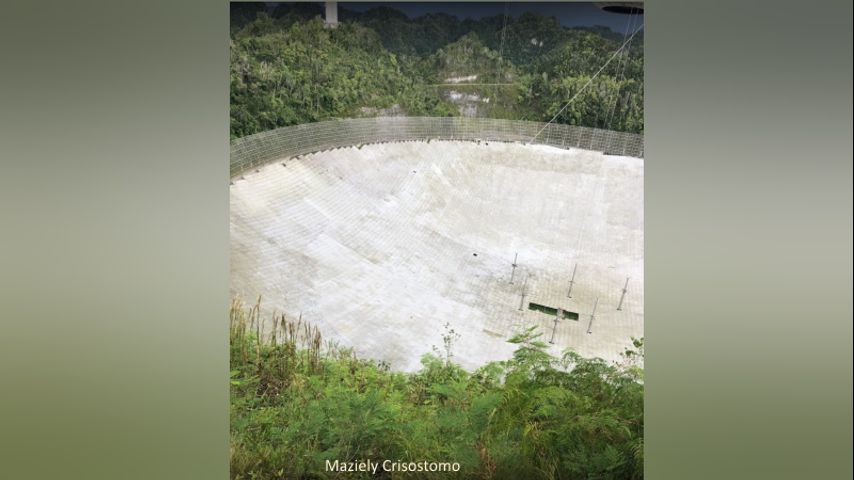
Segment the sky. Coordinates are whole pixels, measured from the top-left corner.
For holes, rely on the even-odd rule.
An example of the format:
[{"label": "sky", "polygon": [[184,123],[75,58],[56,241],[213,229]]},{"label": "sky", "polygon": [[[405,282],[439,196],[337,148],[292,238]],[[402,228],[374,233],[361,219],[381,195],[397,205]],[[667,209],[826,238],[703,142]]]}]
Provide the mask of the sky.
[{"label": "sky", "polygon": [[603,11],[592,3],[562,2],[340,2],[338,6],[361,12],[378,6],[388,6],[401,11],[411,17],[415,17],[428,13],[444,12],[462,19],[467,17],[477,19],[485,16],[500,15],[507,9],[510,15],[515,17],[526,11],[530,11],[557,18],[562,25],[570,27],[604,25],[616,32],[623,33],[628,29],[630,20],[634,26],[630,29],[637,29],[639,18],[631,19],[629,15],[625,15]]}]

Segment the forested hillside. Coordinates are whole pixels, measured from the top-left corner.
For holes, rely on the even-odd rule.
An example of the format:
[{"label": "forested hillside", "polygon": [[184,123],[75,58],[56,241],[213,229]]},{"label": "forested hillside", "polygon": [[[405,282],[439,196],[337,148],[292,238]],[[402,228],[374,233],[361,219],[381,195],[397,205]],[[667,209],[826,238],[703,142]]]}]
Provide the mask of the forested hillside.
[{"label": "forested hillside", "polygon": [[[382,115],[473,116],[544,121],[551,119],[592,77],[627,37],[604,28],[565,28],[554,19],[529,12],[515,17],[501,15],[465,21],[445,14],[430,14],[413,19],[387,6],[359,13],[339,7],[340,26],[332,30],[323,26],[321,7],[316,4],[283,5],[271,10],[258,3],[232,3],[231,19],[231,137],[235,138],[282,126],[339,118]],[[643,133],[643,44],[642,31],[558,117],[556,122]],[[626,19],[639,25],[640,19]]]}]

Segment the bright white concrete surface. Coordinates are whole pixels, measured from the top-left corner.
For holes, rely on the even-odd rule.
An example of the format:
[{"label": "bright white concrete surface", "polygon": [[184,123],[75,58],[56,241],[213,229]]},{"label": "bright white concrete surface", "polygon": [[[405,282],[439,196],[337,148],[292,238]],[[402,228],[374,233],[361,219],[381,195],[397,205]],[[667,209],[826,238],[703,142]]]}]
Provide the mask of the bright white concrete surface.
[{"label": "bright white concrete surface", "polygon": [[[395,369],[418,370],[421,356],[442,345],[443,324],[449,323],[461,336],[454,348],[454,360],[469,369],[510,356],[515,347],[505,340],[528,325],[540,326],[546,341],[551,337],[554,316],[527,309],[528,301],[579,313],[579,320],[560,320],[555,333],[554,354],[569,347],[583,355],[615,360],[633,338],[643,336],[643,159],[609,156],[597,152],[507,143],[434,141],[391,143],[339,149],[276,161],[234,180],[230,189],[231,293],[252,302],[259,294],[267,317],[275,310],[295,319],[299,315],[319,327],[325,338],[354,348],[359,355],[389,362]],[[578,266],[571,299],[566,297],[574,265]],[[617,308],[627,276],[630,280],[622,311]],[[519,252],[514,282],[510,283],[514,253]],[[599,298],[594,322],[587,333],[594,302]],[[527,292],[522,311],[522,289],[527,277]]]}]

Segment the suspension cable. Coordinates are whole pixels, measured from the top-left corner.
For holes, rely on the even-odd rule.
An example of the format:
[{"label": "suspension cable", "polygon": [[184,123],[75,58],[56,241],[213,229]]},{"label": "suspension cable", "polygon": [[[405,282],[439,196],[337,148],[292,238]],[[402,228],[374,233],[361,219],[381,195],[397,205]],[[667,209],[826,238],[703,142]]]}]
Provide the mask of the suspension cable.
[{"label": "suspension cable", "polygon": [[503,51],[507,26],[510,2],[505,2],[504,12],[500,42],[498,54],[498,68],[497,77],[495,81],[496,85],[494,92],[495,101],[497,105],[500,96],[498,84],[499,86],[502,82],[503,74],[502,70],[503,62]]},{"label": "suspension cable", "polygon": [[575,93],[563,107],[529,140],[529,142],[533,142],[557,117],[579,96],[608,65],[632,40],[639,31],[643,29],[644,26],[642,22],[641,24],[631,35],[614,53],[587,82],[579,91]]},{"label": "suspension cable", "polygon": [[[617,68],[619,72],[617,79],[617,91],[613,102],[609,109],[606,119],[605,128],[610,130],[612,121],[615,113],[617,104],[619,101],[621,84],[625,77],[625,68],[628,63],[628,52],[624,51],[620,57]],[[630,14],[624,33],[623,41],[625,41],[629,31],[634,27],[635,14]]]}]

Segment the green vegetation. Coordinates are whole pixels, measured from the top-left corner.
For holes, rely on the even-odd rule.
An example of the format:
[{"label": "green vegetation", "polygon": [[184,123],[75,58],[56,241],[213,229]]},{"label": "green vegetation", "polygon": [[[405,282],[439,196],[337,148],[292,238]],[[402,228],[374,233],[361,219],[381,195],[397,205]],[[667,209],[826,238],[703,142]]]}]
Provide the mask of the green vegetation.
[{"label": "green vegetation", "polygon": [[[487,117],[544,121],[550,120],[622,44],[625,37],[604,28],[565,28],[554,19],[527,12],[517,17],[492,16],[478,20],[461,20],[445,14],[431,14],[412,19],[387,6],[360,13],[349,11],[340,3],[340,27],[333,29],[324,28],[319,4],[282,5],[271,11],[256,3],[232,3],[231,50],[231,138],[289,125],[338,118],[395,114],[437,116],[473,115]],[[556,122],[643,133],[643,41],[641,32],[571,105],[557,117]]]},{"label": "green vegetation", "polygon": [[[370,474],[326,472],[326,461],[458,462],[461,468],[455,473],[421,473],[417,478],[630,479],[643,477],[643,340],[636,340],[620,364],[609,364],[599,359],[585,359],[570,351],[557,358],[550,355],[534,330],[527,330],[509,340],[518,346],[514,356],[506,361],[491,363],[469,373],[453,363],[453,351],[460,336],[446,326],[443,346],[424,356],[420,372],[408,374],[391,371],[385,364],[358,358],[351,351],[323,343],[317,328],[276,315],[269,336],[260,341],[263,328],[259,305],[247,309],[237,300],[231,310],[231,474],[234,479],[327,478],[372,478]],[[378,478],[412,478],[380,471]]]}]

